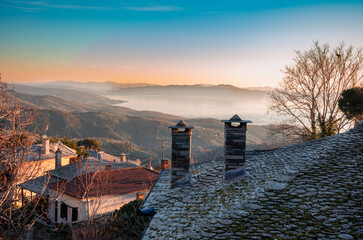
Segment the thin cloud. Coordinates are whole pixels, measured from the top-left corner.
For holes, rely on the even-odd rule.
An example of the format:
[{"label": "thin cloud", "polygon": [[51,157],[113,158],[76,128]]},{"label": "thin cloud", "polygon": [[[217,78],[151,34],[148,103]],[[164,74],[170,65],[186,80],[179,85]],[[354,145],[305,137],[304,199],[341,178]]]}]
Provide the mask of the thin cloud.
[{"label": "thin cloud", "polygon": [[182,8],[174,6],[143,6],[141,7],[124,7],[122,8],[126,10],[139,11],[178,11],[182,10]]},{"label": "thin cloud", "polygon": [[7,0],[8,3],[22,4],[35,5],[40,5],[44,2],[39,1],[35,2],[36,1],[19,1]]},{"label": "thin cloud", "polygon": [[110,7],[100,7],[88,6],[72,5],[66,5],[50,4],[44,4],[41,6],[49,7],[49,8],[66,9],[80,9],[97,10],[107,10],[112,8]]},{"label": "thin cloud", "polygon": [[[166,12],[167,11],[179,11],[184,9],[176,6],[132,6],[122,7],[100,6],[91,6],[73,5],[51,4],[47,2],[43,1],[23,1],[11,0],[7,0],[8,3],[17,4],[33,5],[34,6],[50,8],[63,9],[76,9],[97,10],[120,10],[141,11],[148,11],[153,12],[162,11]],[[20,9],[22,8],[25,10],[28,8],[24,7],[12,5],[8,5],[8,7],[16,8]],[[40,10],[42,9],[37,9]]]},{"label": "thin cloud", "polygon": [[[109,7],[88,6],[74,5],[70,5],[54,4],[50,4],[46,2],[38,1],[14,1],[11,0],[7,1],[7,2],[15,4],[20,4],[35,5],[41,7],[53,8],[60,9],[79,9],[98,10],[105,10],[112,9]],[[9,6],[15,8],[20,8],[17,6]]]},{"label": "thin cloud", "polygon": [[16,6],[5,4],[0,4],[0,6],[8,8],[12,8],[20,10],[24,12],[38,12],[42,10],[41,8],[35,7],[28,7]]}]

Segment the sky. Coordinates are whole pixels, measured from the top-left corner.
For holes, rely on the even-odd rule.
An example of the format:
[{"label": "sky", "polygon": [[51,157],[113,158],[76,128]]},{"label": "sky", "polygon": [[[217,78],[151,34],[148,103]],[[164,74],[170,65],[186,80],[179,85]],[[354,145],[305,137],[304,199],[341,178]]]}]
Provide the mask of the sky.
[{"label": "sky", "polygon": [[124,83],[134,83],[139,82],[165,85],[172,84],[230,84],[241,87],[249,87],[276,86],[283,77],[282,68],[293,63],[294,51],[311,49],[314,40],[336,46],[341,42],[359,48],[363,47],[363,1],[292,1],[250,1],[235,0],[215,1],[177,0],[159,1],[73,0],[24,1],[10,0],[0,0],[0,70],[3,80],[17,83],[22,82],[28,83],[63,80],[80,81],[112,81]]}]

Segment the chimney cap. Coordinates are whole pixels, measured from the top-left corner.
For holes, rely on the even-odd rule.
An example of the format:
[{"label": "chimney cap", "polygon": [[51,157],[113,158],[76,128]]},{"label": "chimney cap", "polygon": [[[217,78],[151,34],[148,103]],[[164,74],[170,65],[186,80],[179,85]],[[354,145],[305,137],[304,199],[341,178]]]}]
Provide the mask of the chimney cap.
[{"label": "chimney cap", "polygon": [[62,153],[62,150],[61,152],[60,148],[59,146],[56,152],[57,153]]},{"label": "chimney cap", "polygon": [[252,123],[252,121],[248,120],[242,120],[236,113],[233,117],[228,120],[221,120],[221,122],[230,123],[234,122],[245,123]]},{"label": "chimney cap", "polygon": [[169,126],[169,128],[176,129],[174,128],[179,128],[192,129],[195,127],[191,125],[192,126],[188,126],[185,121],[181,120],[177,123],[177,124],[173,126]]}]

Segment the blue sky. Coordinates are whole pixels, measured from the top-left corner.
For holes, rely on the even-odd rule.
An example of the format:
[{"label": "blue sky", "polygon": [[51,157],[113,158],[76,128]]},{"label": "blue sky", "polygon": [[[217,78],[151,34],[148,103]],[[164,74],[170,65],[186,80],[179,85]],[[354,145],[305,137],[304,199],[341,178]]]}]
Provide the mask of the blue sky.
[{"label": "blue sky", "polygon": [[194,84],[198,83],[223,84],[233,84],[241,87],[256,86],[276,86],[283,76],[280,70],[287,64],[291,64],[295,50],[308,50],[315,40],[334,46],[343,41],[348,45],[363,47],[363,1],[180,1],[176,0],[162,1],[31,1],[1,0],[0,5],[0,70],[4,80],[18,82],[33,82],[62,80],[93,81],[142,82],[162,84]]}]

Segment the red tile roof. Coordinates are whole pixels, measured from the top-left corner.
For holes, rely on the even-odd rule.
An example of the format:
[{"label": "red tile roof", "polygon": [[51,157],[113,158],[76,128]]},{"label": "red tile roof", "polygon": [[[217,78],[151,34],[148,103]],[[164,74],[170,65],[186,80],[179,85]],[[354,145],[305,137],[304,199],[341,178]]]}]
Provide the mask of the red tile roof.
[{"label": "red tile roof", "polygon": [[89,197],[96,197],[112,195],[120,195],[140,191],[149,191],[157,179],[159,174],[158,172],[142,167],[135,167],[133,168],[128,168],[112,170],[105,170],[84,174],[75,178],[69,182],[62,181],[49,184],[49,187],[58,191],[81,199],[87,195]]}]

